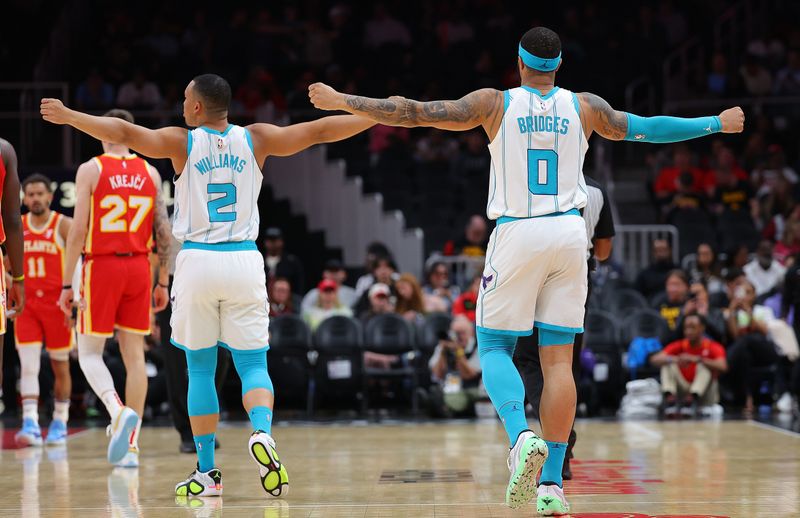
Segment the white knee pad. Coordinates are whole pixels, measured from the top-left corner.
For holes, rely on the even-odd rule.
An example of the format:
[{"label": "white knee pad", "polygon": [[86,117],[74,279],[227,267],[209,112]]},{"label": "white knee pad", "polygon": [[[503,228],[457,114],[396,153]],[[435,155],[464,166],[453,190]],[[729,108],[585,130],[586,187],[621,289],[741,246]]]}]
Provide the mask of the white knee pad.
[{"label": "white knee pad", "polygon": [[21,367],[20,384],[20,392],[22,396],[39,396],[39,377],[41,361],[41,344],[36,345],[28,345],[22,346],[17,349]]}]

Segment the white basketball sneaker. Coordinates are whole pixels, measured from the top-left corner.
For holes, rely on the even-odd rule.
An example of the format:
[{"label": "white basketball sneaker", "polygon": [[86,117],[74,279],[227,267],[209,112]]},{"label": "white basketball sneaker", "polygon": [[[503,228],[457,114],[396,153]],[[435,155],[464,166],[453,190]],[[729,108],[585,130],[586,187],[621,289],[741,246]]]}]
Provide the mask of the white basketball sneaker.
[{"label": "white basketball sneaker", "polygon": [[221,479],[221,471],[215,467],[206,472],[200,472],[199,467],[189,475],[187,479],[175,485],[175,496],[182,497],[211,496],[221,496],[223,491]]},{"label": "white basketball sneaker", "polygon": [[556,485],[540,485],[537,490],[537,512],[543,516],[559,516],[568,514],[570,508],[564,496],[563,488]]},{"label": "white basketball sneaker", "polygon": [[128,407],[124,407],[106,428],[106,433],[110,438],[107,453],[107,459],[112,464],[117,464],[127,453],[129,449],[129,439],[132,432],[136,427],[139,418],[135,411]]},{"label": "white basketball sneaker", "polygon": [[528,430],[520,434],[509,454],[508,465],[511,474],[506,493],[506,504],[515,509],[527,504],[534,497],[536,490],[536,477],[548,455],[548,449],[544,440],[535,435],[532,431]]},{"label": "white basketball sneaker", "polygon": [[128,451],[122,459],[115,464],[115,466],[123,468],[139,468],[139,448],[130,447]]}]

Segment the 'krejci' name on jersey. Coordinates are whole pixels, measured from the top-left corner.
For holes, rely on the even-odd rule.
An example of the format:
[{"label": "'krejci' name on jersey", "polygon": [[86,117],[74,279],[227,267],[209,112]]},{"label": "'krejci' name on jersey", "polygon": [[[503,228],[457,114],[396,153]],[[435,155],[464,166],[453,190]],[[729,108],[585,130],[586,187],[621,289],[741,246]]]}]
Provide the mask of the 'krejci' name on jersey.
[{"label": "'krejci' name on jersey", "polygon": [[24,253],[32,253],[34,252],[50,254],[58,254],[59,251],[55,243],[51,241],[37,240],[24,240]]},{"label": "'krejci' name on jersey", "polygon": [[236,155],[226,153],[214,156],[204,157],[194,164],[198,171],[202,174],[208,173],[215,169],[222,168],[229,168],[241,174],[247,161]]},{"label": "'krejci' name on jersey", "polygon": [[558,117],[540,115],[538,116],[517,117],[517,122],[521,133],[545,132],[546,133],[559,133],[563,135],[567,134],[569,123],[569,119]]},{"label": "'krejci' name on jersey", "polygon": [[146,179],[144,176],[132,176],[124,174],[114,175],[110,177],[110,182],[112,189],[127,188],[132,188],[140,191],[144,186]]}]

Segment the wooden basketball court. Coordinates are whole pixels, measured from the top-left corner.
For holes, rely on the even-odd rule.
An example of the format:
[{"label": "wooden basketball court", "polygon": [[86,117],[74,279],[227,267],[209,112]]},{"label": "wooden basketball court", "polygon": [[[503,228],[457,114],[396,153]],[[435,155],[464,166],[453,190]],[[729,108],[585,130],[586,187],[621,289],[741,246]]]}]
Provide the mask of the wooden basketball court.
[{"label": "wooden basketball court", "polygon": [[[141,438],[142,464],[138,470],[112,469],[105,461],[106,438],[103,429],[88,429],[73,435],[65,449],[3,450],[0,456],[0,517],[186,516],[335,517],[514,517],[536,516],[534,505],[515,512],[502,504],[507,478],[505,436],[497,422],[376,425],[279,426],[274,430],[279,452],[289,470],[291,490],[286,501],[267,500],[259,485],[256,468],[246,452],[247,427],[224,427],[219,434],[222,445],[217,458],[223,473],[224,497],[178,502],[172,494],[173,486],[194,468],[195,457],[177,453],[178,435],[170,428],[144,428]],[[587,421],[578,423],[577,460],[573,466],[576,478],[565,486],[575,517],[629,518],[703,516],[748,517],[800,517],[800,435],[750,422],[638,422],[614,423]]]}]

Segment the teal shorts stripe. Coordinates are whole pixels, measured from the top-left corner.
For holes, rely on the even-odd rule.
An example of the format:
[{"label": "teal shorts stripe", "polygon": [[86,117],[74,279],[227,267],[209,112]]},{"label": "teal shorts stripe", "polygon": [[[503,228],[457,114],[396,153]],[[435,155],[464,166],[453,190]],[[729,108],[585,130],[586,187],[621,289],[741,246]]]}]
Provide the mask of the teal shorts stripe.
[{"label": "teal shorts stripe", "polygon": [[190,241],[185,241],[182,246],[183,251],[192,249],[213,251],[222,252],[249,251],[258,251],[257,247],[254,241],[225,242],[215,243],[202,243]]},{"label": "teal shorts stripe", "polygon": [[547,217],[553,217],[569,215],[573,215],[580,216],[580,212],[577,208],[573,208],[568,211],[564,212],[556,212],[548,214],[538,216],[526,217],[521,217],[501,216],[496,220],[496,224],[499,225],[506,223],[522,220],[533,219]]},{"label": "teal shorts stripe", "polygon": [[527,331],[523,331],[503,330],[487,328],[480,326],[476,326],[476,331],[490,334],[510,336],[518,336],[516,337],[525,336],[529,336],[533,333],[533,329]]}]

